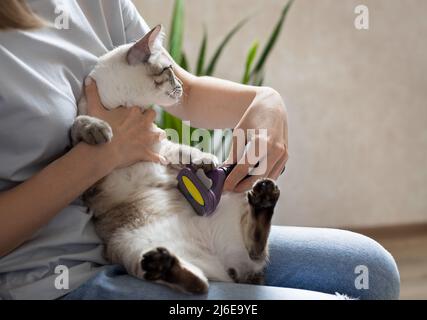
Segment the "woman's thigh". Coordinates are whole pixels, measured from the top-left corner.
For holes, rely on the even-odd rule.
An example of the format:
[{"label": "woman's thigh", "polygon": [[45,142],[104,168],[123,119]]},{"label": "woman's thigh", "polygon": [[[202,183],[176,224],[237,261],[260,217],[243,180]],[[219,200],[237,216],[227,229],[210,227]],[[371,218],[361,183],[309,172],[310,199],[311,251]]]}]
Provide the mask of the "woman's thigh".
[{"label": "woman's thigh", "polygon": [[[301,228],[287,227],[272,227],[270,242],[270,262],[266,269],[266,287],[239,284],[211,282],[208,295],[192,296],[177,292],[162,285],[140,280],[129,276],[120,266],[108,266],[96,276],[63,298],[68,299],[273,299],[296,298],[329,298],[318,296],[310,296],[298,291],[287,290],[280,287],[310,290],[334,294],[339,293],[363,299],[390,299],[397,298],[399,293],[399,275],[394,261],[390,254],[374,241],[366,237],[350,232],[332,229]],[[359,279],[355,271],[364,273]]]},{"label": "woman's thigh", "polygon": [[169,288],[163,285],[138,279],[128,275],[124,269],[116,264],[105,268],[94,277],[78,288],[62,298],[65,300],[118,300],[122,299],[135,300],[183,300],[187,299],[218,300],[272,300],[295,299],[336,299],[337,297],[333,295],[319,294],[308,291],[276,287],[249,285],[232,283],[210,282],[208,294],[197,295],[185,294]]},{"label": "woman's thigh", "polygon": [[360,234],[342,230],[322,228],[272,227],[270,239],[270,262],[266,270],[266,285],[293,288],[299,288],[335,294],[336,292],[360,299],[395,299],[399,298],[400,284],[399,273],[394,259],[383,247],[373,240]]}]

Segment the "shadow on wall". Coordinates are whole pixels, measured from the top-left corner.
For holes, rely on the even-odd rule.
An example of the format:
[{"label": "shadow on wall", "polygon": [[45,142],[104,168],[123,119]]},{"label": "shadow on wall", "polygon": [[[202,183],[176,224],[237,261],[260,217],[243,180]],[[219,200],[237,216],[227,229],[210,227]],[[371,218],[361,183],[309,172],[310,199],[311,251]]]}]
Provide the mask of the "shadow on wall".
[{"label": "shadow on wall", "polygon": [[[267,67],[266,84],[275,88],[285,97],[290,117],[290,158],[286,174],[280,180],[282,195],[275,219],[276,224],[322,226],[367,226],[427,222],[427,114],[425,85],[427,81],[427,43],[424,38],[427,33],[427,21],[423,15],[427,10],[427,2],[420,0],[405,1],[395,0],[367,0],[363,3],[370,9],[370,30],[357,30],[354,26],[355,8],[361,2],[352,0],[327,0],[321,1],[297,0],[289,14],[284,30]],[[230,1],[186,0],[187,13],[185,47],[191,61],[195,62],[205,22],[211,43],[217,44],[232,25],[241,18],[254,14],[251,22],[242,29],[227,49],[217,72],[219,77],[240,81],[243,61],[255,34],[266,40],[273,24],[283,6],[283,1],[234,0]],[[149,24],[163,23],[168,29],[173,0],[136,0],[136,5]]]}]

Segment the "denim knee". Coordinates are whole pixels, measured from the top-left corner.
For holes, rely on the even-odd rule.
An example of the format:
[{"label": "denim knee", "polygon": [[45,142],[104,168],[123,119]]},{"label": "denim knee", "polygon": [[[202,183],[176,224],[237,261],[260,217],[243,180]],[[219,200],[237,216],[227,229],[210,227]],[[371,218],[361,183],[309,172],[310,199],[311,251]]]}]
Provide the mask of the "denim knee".
[{"label": "denim knee", "polygon": [[360,234],[353,234],[360,250],[357,251],[362,255],[354,258],[357,259],[367,267],[368,275],[368,279],[367,287],[357,289],[358,298],[371,300],[375,299],[384,300],[394,300],[399,298],[400,290],[400,275],[395,261],[393,257],[381,244],[370,238]]}]

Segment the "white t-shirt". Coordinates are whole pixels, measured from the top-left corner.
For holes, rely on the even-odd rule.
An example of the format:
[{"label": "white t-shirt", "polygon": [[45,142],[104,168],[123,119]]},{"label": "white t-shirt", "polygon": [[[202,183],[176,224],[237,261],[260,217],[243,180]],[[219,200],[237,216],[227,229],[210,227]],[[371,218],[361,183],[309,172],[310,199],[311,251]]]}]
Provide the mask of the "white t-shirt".
[{"label": "white t-shirt", "polygon": [[[100,56],[117,46],[133,41],[141,37],[148,31],[148,27],[129,0],[29,0],[28,2],[35,12],[52,23],[68,14],[70,29],[58,29],[52,26],[30,31],[15,30],[11,31],[0,31],[0,192],[9,189],[28,179],[55,159],[61,156],[70,148],[69,131],[77,112],[76,104],[82,89],[82,82]],[[55,288],[55,280],[61,270],[56,268],[61,265],[69,267],[69,290],[74,289],[94,275],[105,262],[102,256],[102,245],[94,230],[93,224],[85,206],[77,199],[23,244],[11,253],[0,259],[0,299],[53,299],[66,294],[67,290]]]}]

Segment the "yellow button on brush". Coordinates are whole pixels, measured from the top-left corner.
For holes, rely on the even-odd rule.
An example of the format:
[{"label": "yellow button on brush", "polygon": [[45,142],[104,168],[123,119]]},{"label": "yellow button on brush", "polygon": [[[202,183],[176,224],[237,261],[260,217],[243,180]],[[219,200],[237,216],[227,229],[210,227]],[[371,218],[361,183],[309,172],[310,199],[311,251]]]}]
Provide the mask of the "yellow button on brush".
[{"label": "yellow button on brush", "polygon": [[182,180],[183,182],[188,191],[195,201],[199,204],[203,206],[204,206],[204,201],[198,189],[188,177],[184,176],[183,175]]}]

